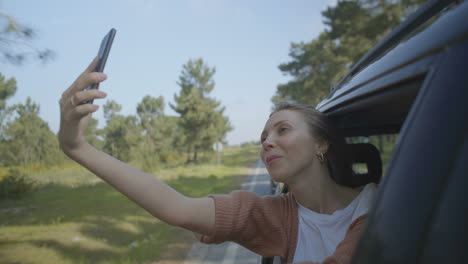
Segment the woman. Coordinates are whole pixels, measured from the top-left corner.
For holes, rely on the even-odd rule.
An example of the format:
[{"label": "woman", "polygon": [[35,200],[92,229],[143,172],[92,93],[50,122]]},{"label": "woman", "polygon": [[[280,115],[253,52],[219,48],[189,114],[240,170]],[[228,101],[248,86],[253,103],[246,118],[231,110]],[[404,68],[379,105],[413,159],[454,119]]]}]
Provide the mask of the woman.
[{"label": "woman", "polygon": [[191,230],[204,243],[217,243],[229,240],[234,241],[263,256],[281,256],[283,261],[289,263],[315,262],[336,263],[349,263],[363,225],[370,202],[375,191],[375,185],[367,185],[361,193],[345,186],[345,180],[352,172],[340,156],[340,143],[325,116],[309,107],[291,104],[280,105],[271,115],[261,136],[262,145],[260,155],[273,180],[286,183],[291,191],[288,195],[259,197],[253,193],[245,191],[235,191],[228,195],[217,195],[201,198],[192,198],[186,197],[152,176],[129,166],[98,150],[87,143],[84,136],[86,128],[92,113],[98,110],[98,105],[79,103],[88,100],[104,98],[106,94],[99,90],[83,91],[86,86],[106,80],[106,74],[91,71],[95,66],[97,58],[90,65],[63,94],[60,101],[61,117],[59,136],[60,145],[64,153],[107,182],[156,217],[169,224]]}]

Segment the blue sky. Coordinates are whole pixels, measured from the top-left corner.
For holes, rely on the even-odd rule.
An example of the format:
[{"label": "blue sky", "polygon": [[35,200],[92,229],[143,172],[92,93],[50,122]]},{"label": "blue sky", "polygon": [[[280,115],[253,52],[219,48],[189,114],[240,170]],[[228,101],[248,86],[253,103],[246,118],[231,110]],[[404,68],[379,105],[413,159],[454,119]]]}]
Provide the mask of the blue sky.
[{"label": "blue sky", "polygon": [[[156,97],[162,95],[166,103],[165,114],[176,115],[168,105],[180,89],[177,83],[182,67],[189,59],[202,58],[211,67],[217,68],[214,77],[216,85],[211,95],[222,103],[226,108],[225,112],[235,129],[226,136],[230,145],[258,139],[272,106],[271,98],[275,93],[277,84],[287,82],[290,78],[279,71],[278,64],[290,61],[288,54],[291,42],[311,41],[324,29],[321,13],[328,6],[337,2],[333,0],[325,1],[301,0],[294,1],[198,0],[102,0],[96,1],[86,0],[74,1],[52,0],[0,0],[0,12],[13,16],[20,23],[34,28],[38,34],[32,44],[38,48],[47,48],[54,51],[56,59],[46,64],[31,60],[21,66],[17,66],[0,62],[0,72],[8,78],[17,78],[18,92],[7,104],[24,103],[29,95],[40,107],[40,115],[49,125],[52,131],[57,133],[59,124],[59,114],[58,101],[62,93],[85,68],[97,52],[102,37],[112,28],[118,29],[105,71],[109,79],[100,86],[109,95],[106,99],[95,102],[102,106],[108,98],[121,104],[123,115],[136,114],[136,106],[146,94]],[[102,108],[93,115],[99,120],[98,128],[105,125]]]}]

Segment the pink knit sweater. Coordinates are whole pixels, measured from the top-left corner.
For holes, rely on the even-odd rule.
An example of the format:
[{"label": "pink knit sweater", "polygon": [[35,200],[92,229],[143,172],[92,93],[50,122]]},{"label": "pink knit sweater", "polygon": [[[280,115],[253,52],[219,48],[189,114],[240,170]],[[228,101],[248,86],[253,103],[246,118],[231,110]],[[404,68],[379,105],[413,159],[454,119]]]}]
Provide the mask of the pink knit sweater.
[{"label": "pink knit sweater", "polygon": [[[227,241],[233,241],[262,256],[280,256],[283,262],[292,263],[296,247],[298,228],[298,211],[297,204],[292,194],[290,193],[277,196],[265,196],[261,197],[252,192],[246,191],[235,191],[227,195],[217,195],[209,196],[214,199],[216,211],[215,222],[215,233],[211,236],[199,236],[200,241],[204,243],[221,243]],[[366,221],[367,216],[363,215],[355,220],[350,226],[343,241],[339,243],[334,254],[326,259],[323,263],[329,264],[334,263],[350,263],[355,248],[360,236],[361,231]]]}]

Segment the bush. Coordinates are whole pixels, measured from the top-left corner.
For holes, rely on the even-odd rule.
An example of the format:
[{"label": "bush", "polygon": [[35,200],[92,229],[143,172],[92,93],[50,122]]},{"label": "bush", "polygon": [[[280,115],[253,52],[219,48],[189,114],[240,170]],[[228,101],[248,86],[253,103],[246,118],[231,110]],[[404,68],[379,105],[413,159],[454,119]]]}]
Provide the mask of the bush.
[{"label": "bush", "polygon": [[22,198],[25,194],[34,190],[36,186],[36,183],[27,177],[27,175],[21,172],[17,169],[10,169],[7,176],[3,178],[0,182],[0,199],[18,199]]}]

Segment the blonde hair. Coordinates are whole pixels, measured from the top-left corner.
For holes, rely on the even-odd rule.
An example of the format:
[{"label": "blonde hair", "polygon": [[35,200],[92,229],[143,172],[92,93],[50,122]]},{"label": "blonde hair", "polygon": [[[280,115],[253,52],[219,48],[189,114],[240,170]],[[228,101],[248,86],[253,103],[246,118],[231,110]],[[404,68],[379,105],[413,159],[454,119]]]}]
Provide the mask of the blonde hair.
[{"label": "blonde hair", "polygon": [[325,155],[325,162],[332,178],[337,184],[347,186],[352,186],[352,179],[353,173],[351,165],[347,157],[348,157],[345,140],[339,133],[339,132],[330,118],[323,113],[310,106],[288,101],[276,103],[270,116],[280,111],[285,110],[297,111],[303,115],[304,119],[307,124],[313,137],[317,140],[328,143],[328,149]]}]

